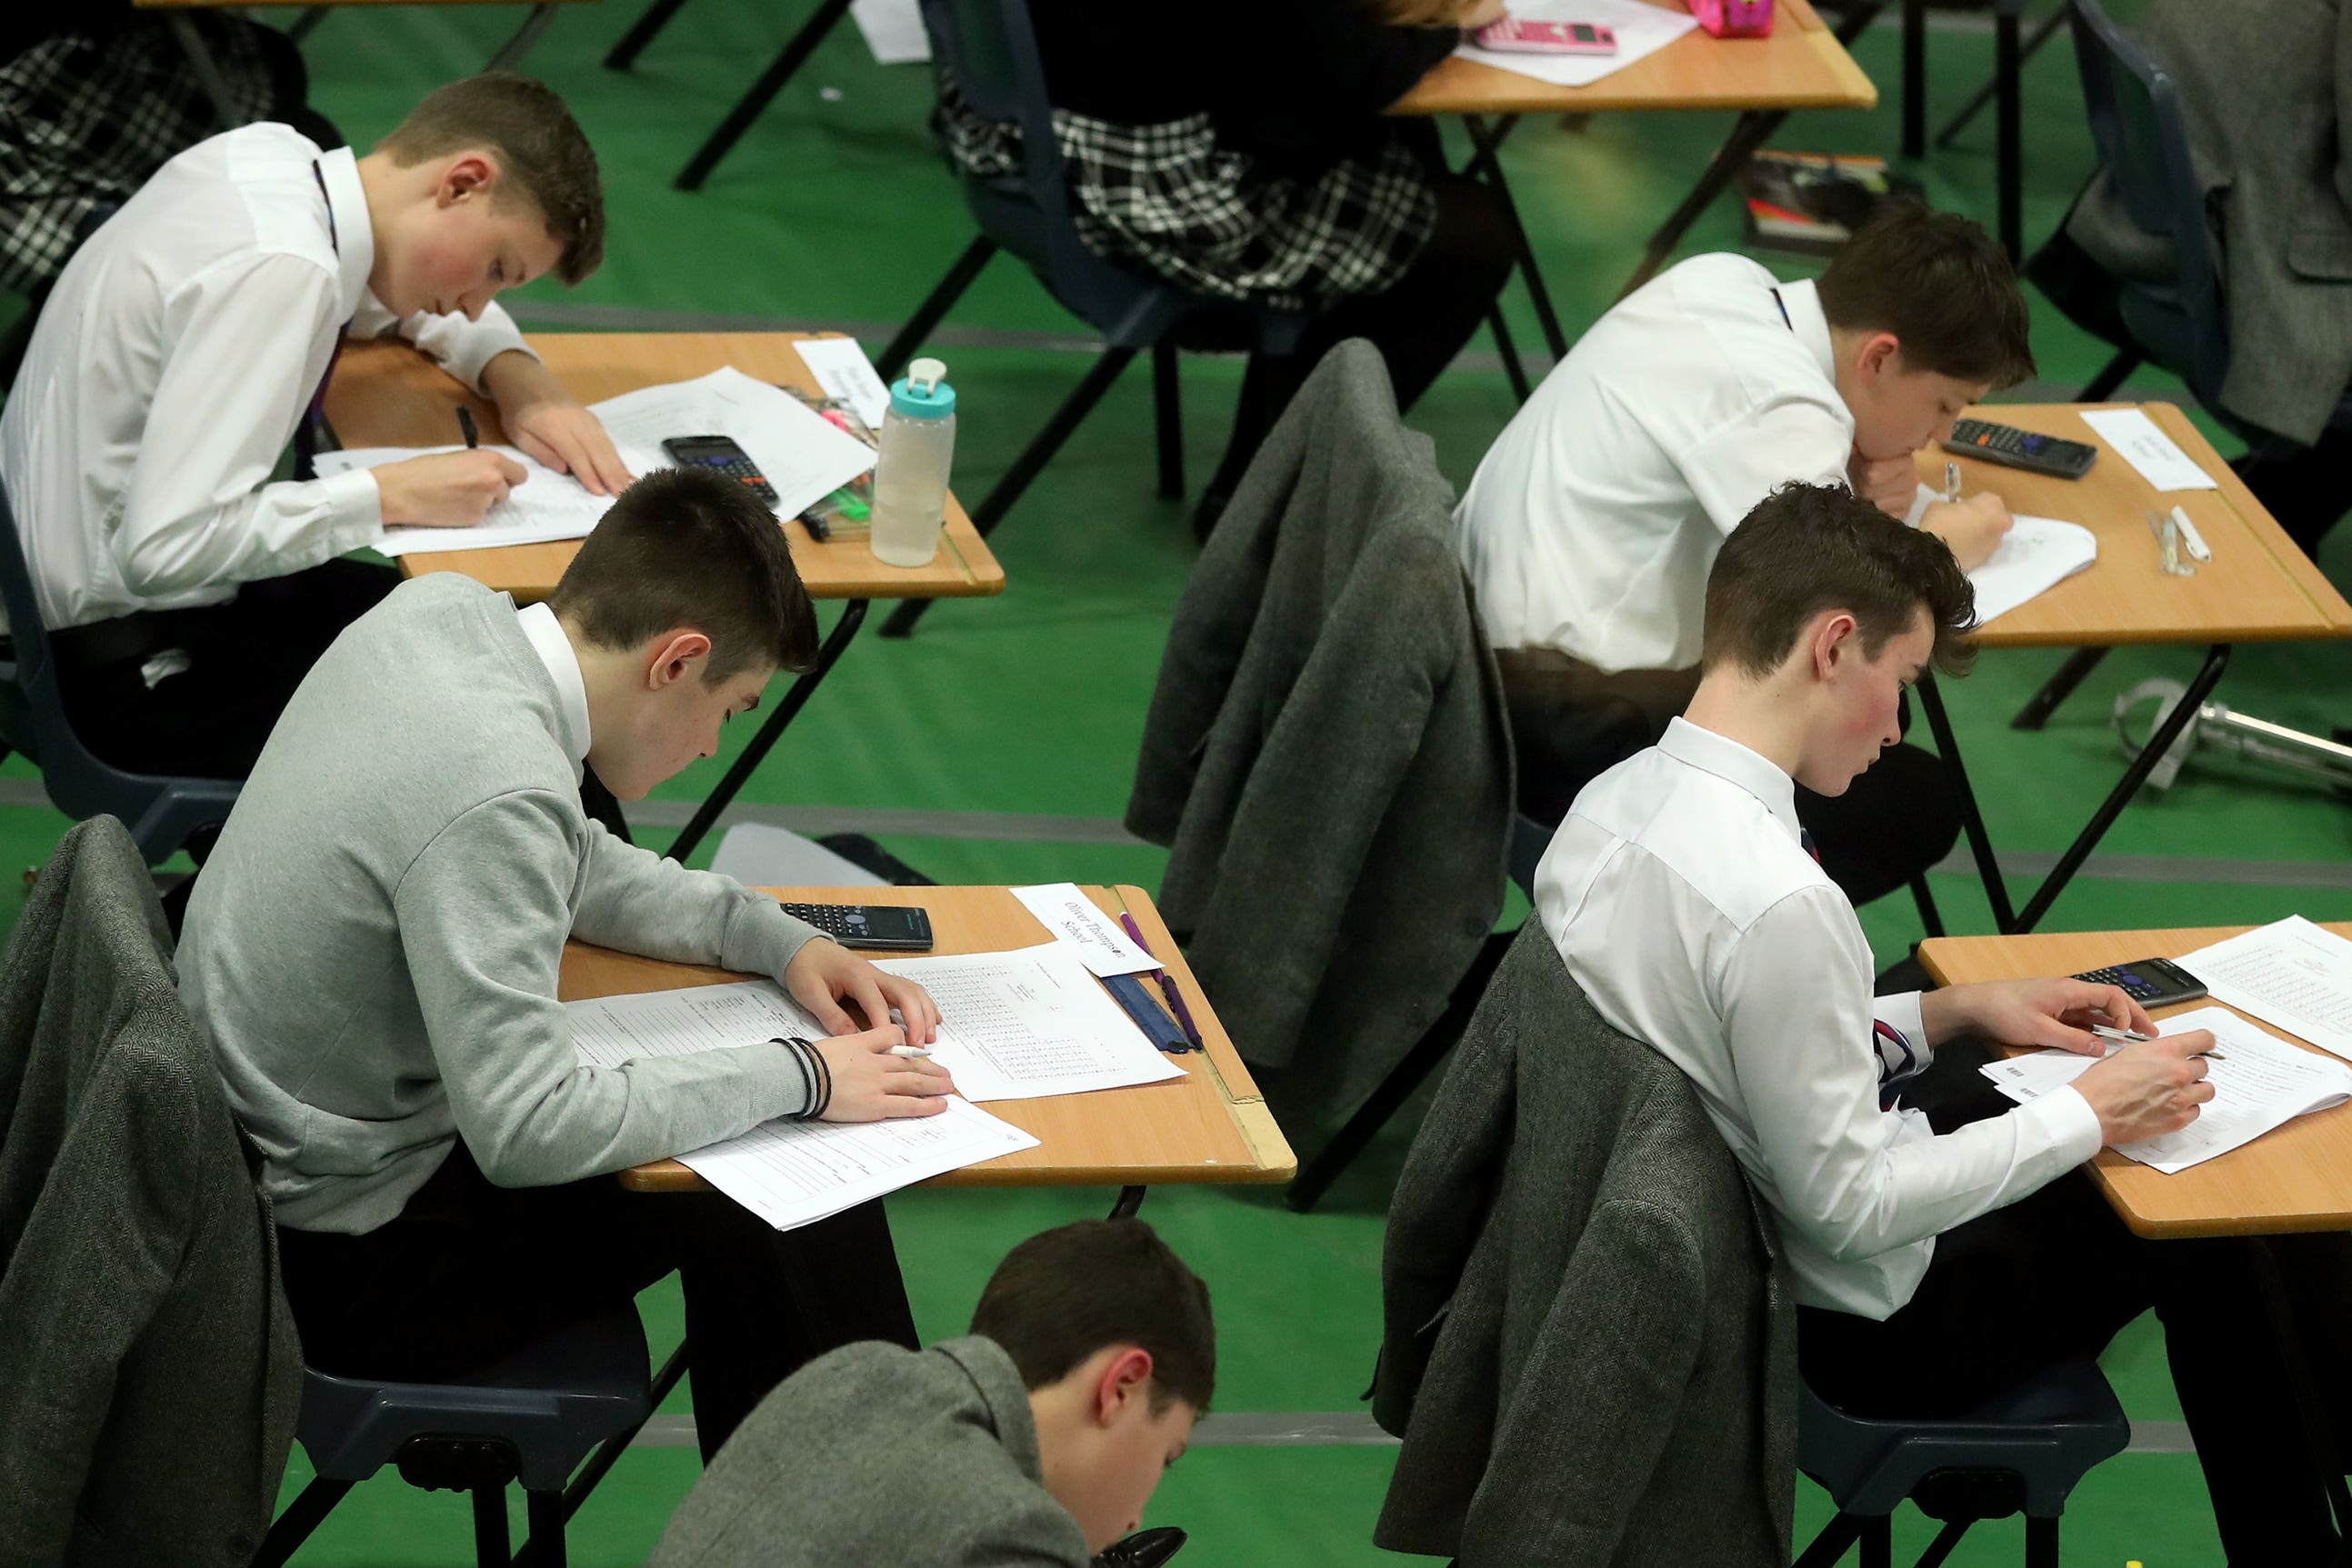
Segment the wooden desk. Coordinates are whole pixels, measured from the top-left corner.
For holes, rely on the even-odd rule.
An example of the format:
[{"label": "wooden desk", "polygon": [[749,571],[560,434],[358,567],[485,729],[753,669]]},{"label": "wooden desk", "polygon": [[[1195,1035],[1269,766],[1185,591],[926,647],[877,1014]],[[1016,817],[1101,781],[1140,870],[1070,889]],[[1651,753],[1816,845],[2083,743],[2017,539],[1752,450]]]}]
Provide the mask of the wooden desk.
[{"label": "wooden desk", "polygon": [[[952,496],[940,552],[925,569],[895,569],[875,559],[861,532],[817,544],[796,519],[783,525],[803,579],[814,597],[846,601],[811,671],[800,675],[667,852],[683,863],[839,659],[862,623],[871,599],[992,595],[1003,591],[1005,574]],[[587,403],[644,386],[696,377],[730,364],[759,380],[817,390],[793,344],[808,333],[623,334],[549,334],[530,342],[568,391]],[[344,446],[436,446],[449,444],[458,405],[471,406],[487,440],[504,440],[495,405],[463,388],[403,341],[381,340],[349,344],[337,363],[325,402],[328,422]],[[546,597],[579,549],[577,540],[400,557],[403,572],[460,571],[526,602]]]},{"label": "wooden desk", "polygon": [[[1976,639],[1987,647],[2069,646],[2083,649],[2018,718],[2016,727],[2034,729],[2107,647],[2127,643],[2208,645],[2208,658],[2184,695],[2022,909],[2013,908],[1934,678],[1923,678],[1918,690],[1932,732],[1961,792],[1964,826],[2000,930],[2011,933],[2032,929],[2220,680],[2234,642],[2352,636],[2352,607],[2287,537],[2179,409],[2167,402],[2138,406],[2221,486],[2214,491],[2156,492],[2120,454],[2098,442],[2081,414],[2083,404],[1997,405],[1970,411],[1996,421],[2100,445],[2100,457],[2081,481],[2056,479],[1958,457],[1966,490],[1994,489],[2017,511],[2078,522],[2098,536],[2100,557],[2090,569],[1989,623]],[[2178,505],[2189,512],[2214,557],[2189,577],[2165,576],[2144,514]],[[1948,455],[1940,450],[1918,455],[1922,481],[1939,487]]]},{"label": "wooden desk", "polygon": [[[1444,58],[1387,111],[1402,116],[1461,115],[1475,150],[1464,172],[1485,181],[1509,210],[1522,273],[1553,360],[1564,357],[1569,345],[1517,214],[1496,153],[1522,114],[1728,110],[1741,111],[1739,120],[1697,183],[1648,241],[1643,261],[1620,294],[1629,293],[1654,276],[1707,204],[1722,191],[1793,109],[1874,107],[1878,92],[1843,47],[1878,11],[1876,3],[1856,5],[1834,30],[1803,0],[1780,0],[1774,32],[1762,39],[1720,39],[1697,28],[1648,57],[1585,87],[1562,87],[1455,57]],[[1488,319],[1517,394],[1525,402],[1530,387],[1498,308]],[[1647,0],[1666,9],[1683,9],[1679,0]]]},{"label": "wooden desk", "polygon": [[[2352,1230],[2352,1105],[2306,1114],[2239,1149],[2173,1176],[2103,1149],[2091,1167],[2094,1177],[2133,1232],[2152,1239]],[[2241,926],[2095,933],[1931,939],[1920,947],[1921,962],[1940,984],[2070,974],[2147,956],[2176,957],[2249,928]],[[2308,1051],[2315,1048],[2256,1020],[2260,1027]],[[2212,1002],[2200,1001],[2158,1011],[2158,1019]],[[2326,927],[2352,937],[2352,922]]]},{"label": "wooden desk", "polygon": [[[955,1186],[1283,1183],[1296,1174],[1296,1157],[1153,905],[1139,887],[1087,889],[1104,910],[1132,913],[1154,953],[1166,960],[1204,1040],[1205,1051],[1172,1058],[1186,1070],[1182,1079],[1090,1093],[988,1103],[984,1109],[1039,1137],[1040,1145],[930,1179],[924,1186]],[[915,904],[929,910],[940,955],[1034,946],[1050,935],[1003,887],[863,887],[764,890],[792,901]],[[574,942],[567,946],[559,981],[563,1000],[717,983],[742,977],[724,971],[631,956]],[[623,1173],[625,1186],[647,1192],[701,1189],[701,1179],[677,1161],[665,1159]]]},{"label": "wooden desk", "polygon": [[[645,386],[692,379],[730,365],[761,382],[818,391],[793,343],[818,333],[638,333],[535,335],[530,343],[570,393],[587,404]],[[352,447],[447,445],[454,438],[456,407],[471,407],[487,442],[507,439],[494,403],[467,391],[401,340],[350,343],[339,361],[326,402],[327,419],[341,444]],[[960,503],[950,496],[940,553],[921,569],[887,568],[874,558],[862,530],[846,530],[828,543],[817,544],[796,518],[785,524],[795,562],[812,596],[820,599],[890,599],[988,596],[1003,591],[1005,574]],[[404,573],[457,570],[526,603],[547,597],[580,547],[577,540],[400,557]]]}]

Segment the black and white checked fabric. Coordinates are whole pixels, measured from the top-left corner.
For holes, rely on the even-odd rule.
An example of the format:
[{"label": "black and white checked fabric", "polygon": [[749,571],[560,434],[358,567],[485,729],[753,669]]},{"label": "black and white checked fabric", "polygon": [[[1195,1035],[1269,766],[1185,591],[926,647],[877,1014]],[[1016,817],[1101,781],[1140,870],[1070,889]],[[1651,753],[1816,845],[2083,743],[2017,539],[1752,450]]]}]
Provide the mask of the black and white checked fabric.
[{"label": "black and white checked fabric", "polygon": [[[224,129],[179,44],[160,21],[143,17],[121,26],[60,33],[43,39],[0,65],[0,286],[30,294],[56,280],[94,209],[127,201],[159,166],[187,147]],[[268,118],[278,92],[263,29],[239,16],[198,16],[206,44],[236,96],[244,120]]]},{"label": "black and white checked fabric", "polygon": [[[1220,145],[1208,114],[1143,126],[1120,125],[1056,109],[1053,117],[1081,240],[1096,254],[1155,274],[1197,296],[1273,308],[1316,311],[1347,297],[1380,292],[1397,281],[1418,256],[1434,226],[1437,204],[1423,162],[1391,136],[1375,157],[1343,160],[1310,180],[1268,172],[1248,155]],[[951,161],[967,178],[999,179],[1021,172],[1022,130],[978,117],[942,75],[939,122]]]}]

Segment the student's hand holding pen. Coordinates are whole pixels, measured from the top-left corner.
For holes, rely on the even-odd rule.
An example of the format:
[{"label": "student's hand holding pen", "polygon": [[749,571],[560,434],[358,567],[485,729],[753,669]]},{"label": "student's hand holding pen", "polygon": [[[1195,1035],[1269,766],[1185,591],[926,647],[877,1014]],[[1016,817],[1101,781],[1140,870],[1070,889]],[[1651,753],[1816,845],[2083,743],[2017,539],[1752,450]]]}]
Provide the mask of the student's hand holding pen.
[{"label": "student's hand holding pen", "polygon": [[824,1107],[817,1119],[840,1124],[936,1115],[945,1109],[945,1098],[956,1090],[948,1070],[925,1058],[898,1055],[906,1036],[900,1027],[894,1024],[811,1042],[823,1061],[828,1082]]},{"label": "student's hand holding pen", "polygon": [[887,1025],[895,1008],[905,1025],[905,1044],[922,1047],[934,1040],[940,1013],[922,986],[876,968],[871,963],[829,938],[818,936],[803,943],[780,977],[784,987],[832,1035],[849,1035],[859,1027],[844,1006],[854,1002],[868,1025]]},{"label": "student's hand holding pen", "polygon": [[2013,525],[2013,519],[2002,498],[1990,491],[1983,491],[1964,499],[1932,503],[1922,514],[1918,528],[1944,539],[1963,570],[1971,570],[1990,559]]},{"label": "student's hand holding pen", "polygon": [[2214,1037],[2209,1030],[2189,1030],[2128,1045],[2083,1071],[2073,1085],[2098,1116],[2105,1144],[2127,1144],[2177,1131],[2197,1119],[2202,1105],[2215,1095],[2203,1055],[2213,1048]]},{"label": "student's hand holding pen", "polygon": [[499,452],[485,449],[439,453],[371,468],[379,490],[383,522],[388,526],[469,527],[479,523],[488,512],[528,476],[523,466]]}]

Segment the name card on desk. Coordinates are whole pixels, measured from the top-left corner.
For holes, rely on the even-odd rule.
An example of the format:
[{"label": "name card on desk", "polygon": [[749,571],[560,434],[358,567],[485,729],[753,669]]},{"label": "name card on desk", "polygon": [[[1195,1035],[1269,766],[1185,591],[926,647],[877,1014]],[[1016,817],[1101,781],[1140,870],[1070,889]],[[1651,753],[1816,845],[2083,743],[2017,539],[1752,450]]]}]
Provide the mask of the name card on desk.
[{"label": "name card on desk", "polygon": [[2084,411],[2082,417],[2098,436],[2128,461],[2155,489],[2161,491],[2217,488],[2219,485],[2140,409]]}]

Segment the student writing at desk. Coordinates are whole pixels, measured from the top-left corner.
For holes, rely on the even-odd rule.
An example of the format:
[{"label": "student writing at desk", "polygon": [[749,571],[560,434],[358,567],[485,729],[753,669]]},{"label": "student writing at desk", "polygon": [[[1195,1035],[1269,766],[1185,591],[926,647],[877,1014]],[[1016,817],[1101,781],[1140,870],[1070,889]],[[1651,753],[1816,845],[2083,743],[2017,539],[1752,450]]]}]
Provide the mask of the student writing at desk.
[{"label": "student writing at desk", "polygon": [[594,155],[560,99],[535,81],[492,74],[435,91],[367,156],[321,149],[289,126],[262,122],[210,138],[169,162],[77,251],[44,308],[0,423],[0,469],[57,656],[61,693],[76,732],[104,760],[137,771],[237,779],[247,773],[289,695],[335,635],[398,581],[390,569],[335,559],[377,540],[385,523],[464,526],[478,522],[523,471],[494,452],[451,453],[311,481],[271,480],[289,441],[324,385],[343,335],[400,331],[462,382],[494,398],[517,444],[601,495],[629,479],[598,421],[561,391],[493,298],[549,270],[577,283],[601,261],[604,218]]},{"label": "student writing at desk", "polygon": [[[1839,482],[1902,516],[1916,490],[1912,453],[1944,437],[1963,407],[2032,373],[2026,308],[2004,254],[1971,222],[1899,202],[1846,244],[1819,282],[1780,283],[1757,262],[1734,255],[1702,256],[1675,267],[1611,309],[1550,374],[1487,453],[1456,511],[1457,539],[1502,675],[1518,759],[1521,810],[1555,822],[1587,779],[1654,740],[1696,689],[1706,573],[1726,535],[1780,482]],[[1938,762],[1920,749],[1899,746],[1842,800],[1800,791],[1800,810],[1833,879],[1861,904],[1901,886],[1949,851],[1959,831],[1958,804]],[[2000,497],[1989,493],[1926,509],[1919,525],[1947,539],[1965,568],[1988,559],[2010,524]]]},{"label": "student writing at desk", "polygon": [[[1973,593],[1942,541],[1902,527],[1839,486],[1790,486],[1759,503],[1725,543],[1708,576],[1701,684],[1663,739],[1589,784],[1538,868],[1534,910],[1601,1016],[1680,1067],[1778,1222],[1795,1281],[1801,1371],[1823,1399],[1860,1416],[1954,1418],[2049,1366],[2096,1355],[2118,1330],[2152,1306],[2165,1325],[2170,1366],[2232,1564],[2330,1562],[2336,1538],[2242,1241],[2137,1239],[2074,1168],[2102,1148],[2186,1126],[2213,1092],[2199,1057],[2213,1036],[2194,1030],[2131,1045],[2084,1071],[2068,1092],[2014,1106],[1990,1089],[1931,1120],[1902,1101],[1939,1045],[1960,1034],[2098,1054],[2093,1020],[2152,1034],[2155,1026],[2119,988],[2065,978],[1980,984],[1873,998],[1870,950],[1850,904],[1813,860],[1794,804],[1799,783],[1835,797],[1895,740],[1899,692],[1930,664],[1964,665]],[[2347,1298],[2339,1284],[2348,1240],[2331,1235],[2267,1242],[2326,1313],[2311,1342],[2331,1344]]]},{"label": "student writing at desk", "polygon": [[[952,1084],[942,1068],[888,1050],[932,1039],[939,1016],[923,988],[881,972],[728,878],[692,871],[618,841],[582,813],[583,768],[630,800],[716,747],[721,724],[753,706],[778,668],[806,668],[817,650],[814,612],[774,517],[741,486],[704,470],[664,470],[626,490],[543,604],[525,608],[459,574],[434,573],[402,586],[347,630],[305,678],[261,755],[192,897],[177,959],[184,998],[212,1046],[234,1113],[263,1156],[262,1185],[276,1205],[284,1283],[311,1366],[428,1382],[492,1360],[560,1324],[623,1303],[674,1269],[682,1271],[705,1457],[770,1388],[808,1357],[856,1339],[915,1343],[914,1327],[878,1202],[782,1235],[716,1193],[655,1198],[624,1192],[608,1173],[708,1145],[782,1115],[854,1121],[937,1113]],[[589,1068],[579,1062],[555,988],[563,946],[571,936],[623,951],[774,977],[836,1035]],[[846,999],[877,1027],[854,1033]]]}]

